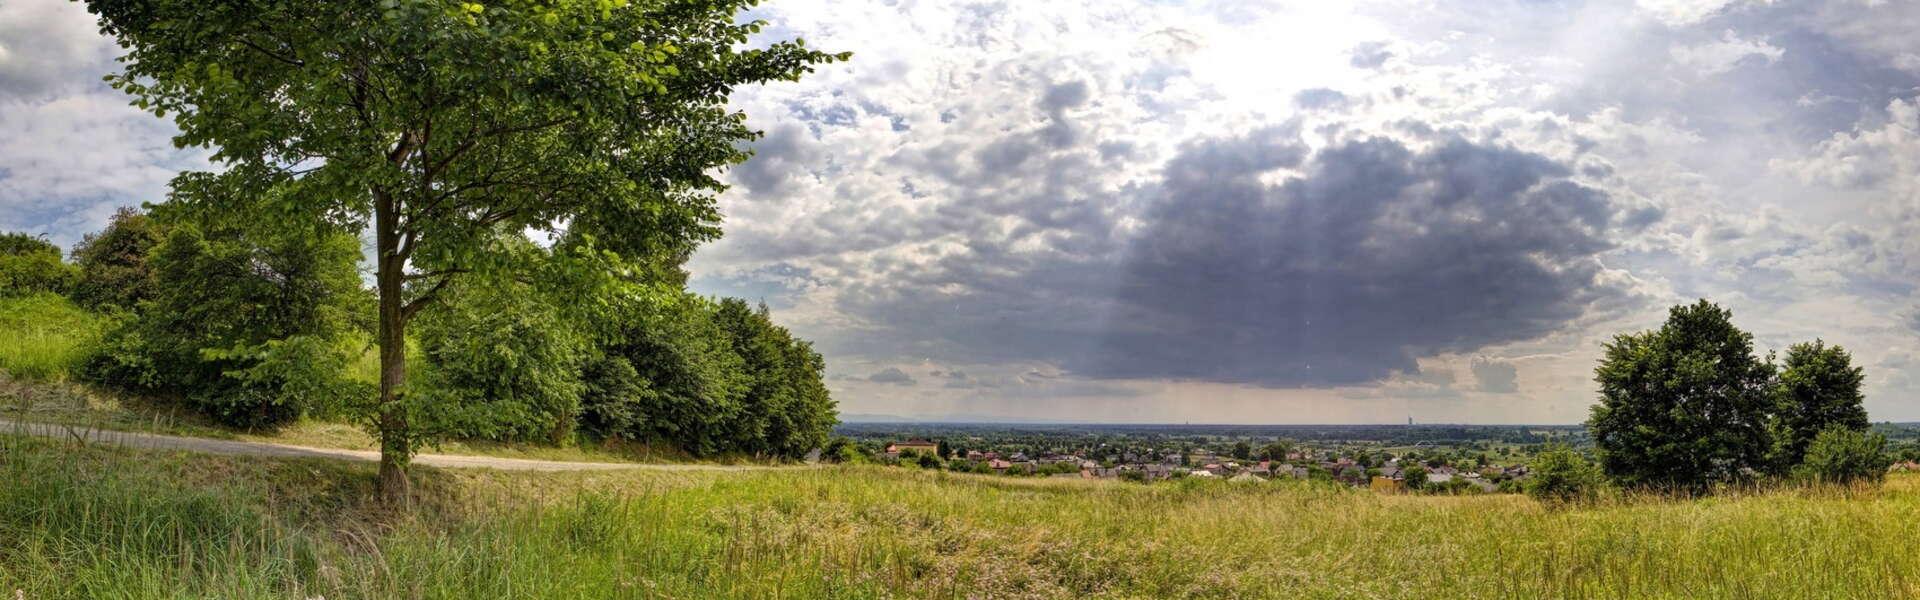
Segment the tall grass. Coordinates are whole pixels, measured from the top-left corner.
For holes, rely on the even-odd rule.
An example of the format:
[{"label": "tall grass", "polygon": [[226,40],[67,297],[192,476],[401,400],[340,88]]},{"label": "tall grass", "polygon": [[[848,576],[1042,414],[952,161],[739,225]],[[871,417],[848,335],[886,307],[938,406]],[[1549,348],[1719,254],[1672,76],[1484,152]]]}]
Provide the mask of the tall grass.
[{"label": "tall grass", "polygon": [[1290,484],[1193,481],[1164,485],[1018,480],[878,468],[828,468],[724,473],[650,472],[557,474],[456,471],[422,473],[420,507],[400,515],[367,506],[372,472],[362,465],[141,454],[11,439],[0,467],[0,597],[17,587],[29,598],[137,597],[516,598],[1355,598],[1891,598],[1920,596],[1920,477],[1896,476],[1880,491],[1787,490],[1696,500],[1634,498],[1586,508],[1550,510],[1518,496],[1413,497]]},{"label": "tall grass", "polygon": [[0,298],[0,367],[20,379],[43,380],[64,379],[85,355],[86,347],[98,338],[103,326],[102,318],[81,308],[62,296],[50,292],[20,297]]}]

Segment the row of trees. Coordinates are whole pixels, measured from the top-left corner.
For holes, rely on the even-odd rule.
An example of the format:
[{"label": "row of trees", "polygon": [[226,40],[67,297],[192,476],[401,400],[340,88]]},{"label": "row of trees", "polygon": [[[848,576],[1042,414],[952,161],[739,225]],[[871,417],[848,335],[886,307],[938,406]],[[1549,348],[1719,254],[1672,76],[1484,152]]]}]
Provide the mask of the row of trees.
[{"label": "row of trees", "polygon": [[[835,421],[835,406],[823,383],[824,360],[810,345],[771,321],[768,311],[738,299],[710,300],[686,292],[676,262],[628,292],[581,304],[564,278],[515,268],[467,279],[442,291],[442,308],[422,317],[410,340],[424,368],[410,390],[421,410],[409,415],[423,439],[458,438],[549,443],[571,441],[576,434],[668,444],[695,455],[733,453],[796,458],[822,445]],[[85,379],[141,394],[173,399],[234,427],[274,427],[308,415],[337,419],[371,419],[376,390],[370,377],[356,377],[355,364],[372,342],[374,296],[361,282],[359,240],[342,229],[296,232],[257,228],[188,205],[160,204],[149,214],[125,209],[75,250],[73,264],[62,261],[58,247],[22,234],[0,235],[0,264],[6,267],[5,293],[58,292],[109,315],[111,324],[79,372]],[[503,235],[499,241],[530,257],[552,254],[521,236]]]},{"label": "row of trees", "polygon": [[1620,335],[1607,345],[1596,375],[1600,397],[1587,424],[1599,457],[1598,470],[1567,448],[1548,451],[1536,458],[1529,490],[1544,498],[1569,499],[1586,495],[1602,477],[1623,488],[1699,494],[1721,485],[1747,483],[1766,478],[1790,478],[1841,483],[1882,479],[1891,462],[1884,437],[1872,432],[1863,403],[1863,372],[1844,349],[1819,340],[1791,345],[1782,360],[1756,356],[1751,335],[1732,324],[1732,312],[1705,300],[1671,308],[1667,321],[1658,329]]}]

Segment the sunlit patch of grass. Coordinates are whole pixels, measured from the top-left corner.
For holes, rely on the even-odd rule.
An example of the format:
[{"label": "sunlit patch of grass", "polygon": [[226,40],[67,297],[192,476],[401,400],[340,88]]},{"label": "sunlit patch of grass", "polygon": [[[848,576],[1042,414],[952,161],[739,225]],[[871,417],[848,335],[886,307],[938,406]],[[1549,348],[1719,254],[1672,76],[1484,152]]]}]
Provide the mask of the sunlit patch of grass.
[{"label": "sunlit patch of grass", "polygon": [[1616,598],[1886,598],[1920,594],[1920,556],[1909,547],[1920,534],[1920,477],[1895,476],[1880,490],[1782,489],[1695,500],[1629,497],[1553,511],[1520,496],[1391,496],[1290,482],[1248,483],[1189,481],[1157,485],[1001,478],[874,467],[805,468],[736,472],[512,473],[480,470],[420,471],[418,507],[394,514],[372,505],[370,465],[132,453],[0,437],[0,591],[18,587],[29,597],[626,598],[1353,598]]},{"label": "sunlit patch of grass", "polygon": [[51,293],[39,293],[33,295],[0,299],[0,367],[16,378],[35,380],[64,380],[85,356],[87,346],[97,340],[103,326],[102,318],[74,304],[62,296]]}]

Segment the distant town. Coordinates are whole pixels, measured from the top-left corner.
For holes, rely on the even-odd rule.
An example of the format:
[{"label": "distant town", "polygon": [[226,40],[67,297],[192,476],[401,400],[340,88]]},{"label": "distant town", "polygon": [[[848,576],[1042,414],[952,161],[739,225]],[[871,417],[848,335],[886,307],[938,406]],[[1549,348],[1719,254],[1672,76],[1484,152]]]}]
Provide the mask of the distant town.
[{"label": "distant town", "polygon": [[[1579,426],[1417,425],[1242,426],[1170,425],[1017,425],[858,423],[840,425],[838,438],[824,451],[837,460],[1007,476],[1154,482],[1190,478],[1251,482],[1281,479],[1321,481],[1384,492],[1464,493],[1516,493],[1530,472],[1529,461],[1551,445],[1583,449],[1591,444]],[[1920,470],[1920,426],[1909,424],[1876,425],[1896,441],[1896,470]]]}]

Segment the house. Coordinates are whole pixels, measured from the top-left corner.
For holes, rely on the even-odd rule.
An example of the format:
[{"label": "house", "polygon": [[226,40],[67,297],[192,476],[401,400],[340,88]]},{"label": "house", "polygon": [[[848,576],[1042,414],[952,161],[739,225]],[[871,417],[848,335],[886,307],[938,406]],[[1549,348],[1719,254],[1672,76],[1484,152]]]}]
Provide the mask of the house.
[{"label": "house", "polygon": [[1170,478],[1172,473],[1172,467],[1168,465],[1159,463],[1145,464],[1143,470],[1144,474],[1148,480],[1161,480]]},{"label": "house", "polygon": [[892,443],[887,446],[885,450],[886,454],[898,454],[905,451],[914,451],[923,454],[932,454],[937,453],[938,447],[937,443],[921,439],[912,439],[905,441]]},{"label": "house", "polygon": [[1376,476],[1371,479],[1370,488],[1372,491],[1385,493],[1396,493],[1404,491],[1406,489],[1404,481],[1400,479],[1381,476]]},{"label": "house", "polygon": [[1011,463],[1008,461],[995,458],[988,461],[989,468],[997,473],[1004,474],[1011,468]]}]

